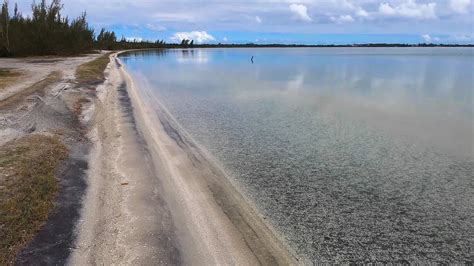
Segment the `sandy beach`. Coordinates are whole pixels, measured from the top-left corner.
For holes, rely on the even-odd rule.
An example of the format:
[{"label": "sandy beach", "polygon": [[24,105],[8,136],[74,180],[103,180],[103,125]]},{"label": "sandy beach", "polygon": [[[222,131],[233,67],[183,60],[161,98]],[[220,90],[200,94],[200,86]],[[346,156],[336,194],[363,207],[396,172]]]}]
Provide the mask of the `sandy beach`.
[{"label": "sandy beach", "polygon": [[209,159],[184,132],[160,103],[149,96],[148,88],[139,88],[114,53],[105,71],[105,83],[80,82],[76,76],[77,67],[100,57],[96,55],[71,58],[45,58],[9,59],[2,61],[3,66],[22,73],[22,78],[6,87],[0,94],[3,105],[2,113],[1,144],[32,134],[50,135],[61,129],[59,137],[69,148],[69,159],[63,162],[57,175],[60,185],[59,193],[54,201],[55,207],[46,222],[16,258],[16,264],[24,265],[34,262],[54,262],[75,265],[98,264],[192,264],[207,265],[226,264],[241,265],[298,264],[297,260],[255,209],[233,186],[219,167]]},{"label": "sandy beach", "polygon": [[263,220],[225,178],[224,173],[214,166],[180,130],[162,106],[155,102],[147,102],[146,88],[137,88],[116,55],[112,55],[108,68],[106,82],[98,88],[98,99],[93,111],[95,124],[88,133],[93,145],[90,155],[90,167],[88,173],[88,187],[78,231],[78,243],[70,259],[70,264],[147,264],[151,263],[170,264],[235,264],[240,265],[267,264],[297,264],[296,260]]}]

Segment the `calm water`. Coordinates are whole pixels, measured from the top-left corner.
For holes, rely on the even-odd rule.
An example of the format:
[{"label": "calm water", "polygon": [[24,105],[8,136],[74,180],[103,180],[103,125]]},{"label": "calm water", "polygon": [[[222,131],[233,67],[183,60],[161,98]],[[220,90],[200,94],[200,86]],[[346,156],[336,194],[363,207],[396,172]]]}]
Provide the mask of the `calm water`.
[{"label": "calm water", "polygon": [[[390,48],[368,49],[359,48],[299,49],[201,49],[127,53],[121,58],[140,86],[149,86],[185,130],[203,147],[212,154],[297,253],[312,261],[340,262],[347,261],[472,261],[474,210],[473,97],[474,50],[466,48]],[[254,55],[254,65],[249,59]]]}]

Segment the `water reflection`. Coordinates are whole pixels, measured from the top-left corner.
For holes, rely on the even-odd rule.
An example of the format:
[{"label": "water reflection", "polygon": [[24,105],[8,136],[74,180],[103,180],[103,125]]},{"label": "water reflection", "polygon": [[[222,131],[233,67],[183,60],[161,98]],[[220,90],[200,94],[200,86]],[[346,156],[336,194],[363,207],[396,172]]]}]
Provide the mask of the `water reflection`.
[{"label": "water reflection", "polygon": [[[310,258],[331,262],[336,258],[346,261],[394,261],[398,260],[459,261],[468,253],[474,209],[472,194],[474,165],[473,144],[473,49],[205,49],[192,51],[172,50],[156,55],[127,57],[126,66],[135,77],[144,77],[180,124],[204,147],[219,160],[235,180],[298,252]],[[251,64],[250,59],[253,54],[255,63]]]},{"label": "water reflection", "polygon": [[197,49],[182,49],[175,53],[177,54],[176,59],[179,63],[188,64],[204,64],[208,62],[210,54],[206,52],[201,49],[195,50]]},{"label": "water reflection", "polygon": [[[407,49],[404,54],[398,49],[378,49],[372,51],[356,49],[286,49],[265,49],[261,50],[249,49],[177,49],[173,50],[139,51],[128,54],[125,58],[134,57],[142,66],[147,66],[150,72],[160,71],[165,76],[160,78],[160,84],[174,84],[174,90],[185,92],[192,83],[192,90],[185,93],[197,93],[211,97],[219,96],[241,101],[254,102],[258,100],[278,101],[303,106],[309,106],[319,111],[335,115],[345,115],[376,127],[396,136],[406,136],[427,145],[434,146],[456,155],[473,157],[473,146],[465,143],[473,144],[473,54],[471,49],[420,49],[415,51]],[[255,54],[255,64],[251,64],[250,59]],[[201,65],[199,69],[194,68],[196,64]],[[181,66],[173,67],[176,63]]]}]

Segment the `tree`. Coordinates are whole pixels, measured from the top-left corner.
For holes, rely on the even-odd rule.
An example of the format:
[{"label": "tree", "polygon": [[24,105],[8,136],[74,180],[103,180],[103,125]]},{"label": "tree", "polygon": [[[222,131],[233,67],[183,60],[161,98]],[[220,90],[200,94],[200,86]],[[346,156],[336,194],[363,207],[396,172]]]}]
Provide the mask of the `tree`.
[{"label": "tree", "polygon": [[1,41],[3,48],[7,54],[11,54],[10,47],[10,37],[9,39],[10,31],[9,33],[10,27],[10,20],[8,4],[8,0],[5,0],[2,6],[0,16],[0,31]]},{"label": "tree", "polygon": [[185,39],[183,39],[181,43],[181,46],[188,46],[190,41],[191,40]]},{"label": "tree", "polygon": [[[71,19],[61,14],[63,6],[60,0],[36,0],[38,3],[33,0],[31,7],[31,16],[25,17],[19,12],[17,4],[15,5],[12,18],[9,13],[9,4],[8,0],[4,0],[0,10],[0,56],[18,56],[41,55],[73,55],[88,52],[94,49],[105,49],[109,50],[122,49],[158,48],[173,44],[166,44],[164,40],[160,40],[156,42],[139,41],[133,42],[128,41],[123,37],[118,43],[116,35],[113,31],[108,31],[102,28],[97,37],[89,26],[87,20],[87,15],[84,11],[81,16]],[[182,46],[193,45],[193,41],[183,39]]]},{"label": "tree", "polygon": [[[108,31],[106,31],[103,27],[97,37],[97,45],[99,49],[113,50],[115,46],[116,42],[116,37],[114,32]],[[122,42],[126,41],[126,40],[122,35]]]},{"label": "tree", "polygon": [[37,5],[35,2],[31,5],[32,11],[31,17],[24,17],[18,10],[18,6],[15,5],[13,17],[9,16],[8,2],[5,0],[0,13],[0,55],[22,56],[29,55],[50,55],[75,54],[88,51],[93,48],[94,40],[94,32],[89,26],[86,19],[86,13],[70,21],[68,17],[62,17],[61,12],[63,6],[59,0],[52,0],[49,5],[46,0],[41,0]]}]

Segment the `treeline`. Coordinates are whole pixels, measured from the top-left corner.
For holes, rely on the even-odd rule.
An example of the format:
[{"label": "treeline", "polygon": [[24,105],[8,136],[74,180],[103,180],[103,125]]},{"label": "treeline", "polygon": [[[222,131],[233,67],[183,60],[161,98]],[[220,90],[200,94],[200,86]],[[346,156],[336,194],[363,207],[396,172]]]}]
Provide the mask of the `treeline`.
[{"label": "treeline", "polygon": [[439,44],[429,43],[411,44],[389,43],[378,43],[356,44],[277,44],[279,43],[271,44],[257,44],[253,43],[237,44],[226,44],[218,43],[216,44],[199,44],[192,46],[198,48],[246,48],[309,48],[326,48],[359,47],[474,47],[474,44]]},{"label": "treeline", "polygon": [[0,56],[52,55],[60,55],[76,54],[88,51],[94,48],[94,32],[89,26],[86,20],[86,14],[84,13],[79,17],[71,20],[67,17],[62,17],[60,12],[63,7],[59,0],[53,0],[49,5],[43,0],[37,4],[33,1],[32,8],[32,17],[25,17],[19,12],[16,3],[13,14],[10,14],[9,4],[8,0],[5,0],[2,6],[0,17]]},{"label": "treeline", "polygon": [[113,50],[136,49],[161,48],[175,46],[174,44],[168,44],[163,40],[158,40],[154,42],[146,41],[127,40],[123,36],[118,42],[116,35],[113,31],[107,31],[103,28],[98,35],[95,42],[95,46],[97,49],[108,50]]},{"label": "treeline", "polygon": [[163,41],[151,42],[142,42],[128,41],[123,37],[118,41],[114,32],[108,31],[102,29],[96,37],[94,31],[88,24],[85,11],[80,17],[71,20],[67,17],[62,17],[61,12],[63,6],[59,0],[52,0],[49,5],[46,0],[42,0],[37,5],[33,0],[32,9],[32,17],[25,17],[19,12],[17,4],[14,5],[13,14],[10,14],[10,8],[8,0],[4,0],[0,14],[0,57],[15,56],[44,55],[73,55],[83,53],[90,52],[96,49],[101,50],[132,49],[155,48],[170,46]]}]

